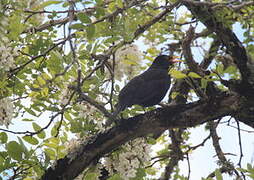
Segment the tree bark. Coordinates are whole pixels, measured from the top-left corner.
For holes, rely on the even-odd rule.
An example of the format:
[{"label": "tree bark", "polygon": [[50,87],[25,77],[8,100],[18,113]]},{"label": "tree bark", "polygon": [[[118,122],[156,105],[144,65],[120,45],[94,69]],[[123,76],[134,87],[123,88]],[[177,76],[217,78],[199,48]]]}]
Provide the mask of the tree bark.
[{"label": "tree bark", "polygon": [[[56,165],[47,169],[42,179],[46,180],[51,179],[72,179],[77,176],[92,163],[95,162],[106,154],[111,152],[118,147],[123,144],[138,137],[144,136],[165,130],[169,128],[187,127],[191,127],[226,116],[234,116],[241,108],[245,102],[245,98],[242,97],[235,94],[228,94],[224,93],[220,95],[207,100],[202,100],[187,104],[174,105],[162,108],[155,109],[155,110],[126,119],[121,119],[119,125],[112,128],[93,137],[80,145],[79,150],[68,155],[65,158],[57,160]],[[254,127],[254,124],[247,124],[253,127]]]}]

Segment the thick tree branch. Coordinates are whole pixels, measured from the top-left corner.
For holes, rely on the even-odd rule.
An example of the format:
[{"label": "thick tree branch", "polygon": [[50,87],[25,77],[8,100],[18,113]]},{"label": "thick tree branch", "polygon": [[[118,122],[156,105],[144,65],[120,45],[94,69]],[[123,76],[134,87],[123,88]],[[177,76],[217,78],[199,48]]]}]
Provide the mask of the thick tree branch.
[{"label": "thick tree branch", "polygon": [[190,26],[189,30],[186,32],[186,36],[183,41],[182,43],[183,53],[184,56],[186,60],[186,62],[191,71],[198,73],[201,76],[205,75],[204,74],[203,70],[201,68],[198,64],[199,63],[196,63],[192,55],[191,49],[191,45],[190,47],[192,41],[194,37],[194,33],[195,29],[194,27]]},{"label": "thick tree branch", "polygon": [[243,101],[239,96],[231,94],[223,94],[208,101],[198,101],[193,103],[187,104],[175,105],[163,108],[159,108],[155,110],[127,119],[121,119],[119,125],[116,126],[107,131],[100,134],[94,137],[85,143],[81,145],[78,151],[68,155],[64,158],[57,161],[55,166],[48,169],[45,173],[42,179],[72,179],[78,175],[93,162],[97,160],[121,145],[133,139],[170,128],[185,127],[193,127],[199,124],[217,119],[225,116],[234,114],[236,112]]},{"label": "thick tree branch", "polygon": [[166,180],[170,179],[171,175],[172,174],[174,169],[178,164],[179,161],[182,160],[183,160],[183,153],[181,149],[181,145],[183,142],[182,133],[183,135],[184,129],[180,128],[182,129],[175,130],[171,129],[170,131],[169,129],[170,135],[170,136],[172,143],[169,148],[170,148],[171,152],[170,150],[169,157],[170,157],[169,162],[165,168],[164,178],[163,176],[160,180]]}]

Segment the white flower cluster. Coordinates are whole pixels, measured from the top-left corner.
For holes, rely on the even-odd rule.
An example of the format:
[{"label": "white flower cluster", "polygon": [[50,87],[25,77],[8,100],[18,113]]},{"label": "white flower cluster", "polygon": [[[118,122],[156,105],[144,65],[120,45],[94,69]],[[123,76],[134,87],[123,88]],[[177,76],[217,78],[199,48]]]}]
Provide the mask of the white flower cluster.
[{"label": "white flower cluster", "polygon": [[12,68],[15,67],[14,60],[14,58],[18,56],[18,52],[19,48],[17,47],[13,47],[10,41],[6,36],[6,26],[8,26],[9,22],[8,23],[8,18],[5,16],[1,16],[0,19],[0,70],[8,71]]},{"label": "white flower cluster", "polygon": [[96,124],[96,128],[99,130],[105,130],[103,123],[103,119],[101,118],[99,117],[101,116],[96,116],[95,114],[97,111],[97,109],[93,106],[88,103],[84,102],[83,102],[79,104],[79,117],[88,120],[88,122],[94,122],[92,123]]},{"label": "white flower cluster", "polygon": [[[0,30],[1,32],[5,32],[6,30],[5,26],[6,27],[9,23],[8,20],[9,19],[4,16],[0,16],[1,20],[0,21]],[[4,35],[5,34],[1,34],[0,37],[2,38]]]},{"label": "white flower cluster", "polygon": [[67,154],[68,153],[67,157],[68,155],[68,158],[72,159],[71,160],[75,158],[77,154],[75,154],[79,152],[78,149],[80,146],[78,146],[82,143],[82,139],[81,138],[75,139],[77,138],[72,138],[72,139],[68,141],[65,145],[66,149]]},{"label": "white flower cluster", "polygon": [[2,41],[0,43],[0,68],[4,70],[4,71],[8,71],[12,68],[15,67],[14,60],[14,58],[18,56],[18,52],[19,48],[18,47],[12,48],[8,38],[6,37],[2,37]]},{"label": "white flower cluster", "polygon": [[13,103],[12,103],[10,98],[6,97],[2,99],[0,99],[0,123],[1,127],[3,125],[5,125],[7,128],[9,124],[10,124],[13,117],[14,108],[13,107]]},{"label": "white flower cluster", "polygon": [[62,91],[61,92],[59,96],[59,101],[62,106],[64,106],[68,103],[71,93],[71,92],[67,84],[64,84],[64,88],[60,90]]},{"label": "white flower cluster", "polygon": [[115,77],[117,80],[121,80],[123,77],[123,75],[125,75],[130,78],[136,75],[136,74],[138,70],[138,66],[137,66],[142,58],[142,54],[138,48],[137,45],[132,44],[130,45],[126,45],[117,50],[115,54],[115,61],[116,65],[115,72]]},{"label": "white flower cluster", "polygon": [[117,171],[124,180],[127,180],[131,178],[136,177],[137,170],[140,166],[144,166],[150,160],[151,146],[150,144],[147,144],[144,138],[138,138],[124,145],[123,148],[124,150],[117,156],[106,157],[104,163],[105,167],[110,174],[111,175],[112,175],[114,170]]}]

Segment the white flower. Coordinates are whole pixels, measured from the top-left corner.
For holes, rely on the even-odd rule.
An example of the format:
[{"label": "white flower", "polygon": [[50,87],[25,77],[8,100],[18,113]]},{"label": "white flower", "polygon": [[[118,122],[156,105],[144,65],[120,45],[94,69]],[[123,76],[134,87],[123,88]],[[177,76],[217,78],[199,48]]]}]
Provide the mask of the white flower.
[{"label": "white flower", "polygon": [[91,123],[96,124],[96,129],[100,131],[106,130],[105,129],[103,122],[104,119],[102,118],[99,117],[101,116],[96,116],[97,110],[96,108],[88,103],[84,102],[83,102],[78,105],[79,107],[79,117],[88,120],[88,122],[93,122]]},{"label": "white flower", "polygon": [[106,169],[109,173],[109,175],[113,175],[113,162],[111,158],[107,157],[103,159],[105,160],[105,161],[104,165]]},{"label": "white flower", "polygon": [[64,106],[68,103],[70,95],[70,93],[69,89],[67,85],[65,85],[65,86],[62,90],[59,96],[59,101],[62,106]]},{"label": "white flower", "polygon": [[10,43],[9,42],[8,38],[4,37],[2,40],[4,41],[4,43],[0,43],[0,68],[6,71],[8,71],[12,68],[15,67],[14,59],[17,55],[18,57],[18,52],[19,48],[18,47],[12,48]]},{"label": "white flower", "polygon": [[5,125],[7,128],[9,124],[10,124],[13,117],[14,108],[13,107],[13,103],[12,103],[10,98],[6,97],[7,98],[0,99],[0,125]]},{"label": "white flower", "polygon": [[136,158],[134,159],[132,159],[130,163],[131,166],[136,169],[137,168],[138,168],[140,163],[138,159]]},{"label": "white flower", "polygon": [[2,37],[2,41],[5,43],[9,43],[9,39],[6,37]]},{"label": "white flower", "polygon": [[70,161],[76,158],[76,157],[79,152],[80,144],[81,144],[83,139],[79,138],[80,139],[73,139],[75,138],[72,139],[66,143],[65,144],[67,153],[68,152],[67,156],[70,160]]},{"label": "white flower", "polygon": [[113,172],[113,170],[117,171],[120,175],[122,179],[127,180],[136,176],[137,170],[139,167],[147,163],[147,162],[151,159],[147,157],[150,157],[151,145],[147,144],[144,138],[139,138],[125,144],[123,147],[123,151],[121,151],[118,155],[118,156],[114,155],[110,157],[105,158],[104,160],[105,160],[103,164],[110,174],[111,176]]},{"label": "white flower", "polygon": [[2,26],[6,26],[10,23],[8,23],[8,19],[5,17],[1,17],[0,25],[1,24]]},{"label": "white flower", "polygon": [[133,44],[129,45],[126,45],[117,50],[115,54],[115,61],[116,65],[115,70],[115,77],[117,80],[121,80],[124,75],[125,75],[130,78],[131,78],[136,75],[138,69],[138,65],[141,59],[142,55],[137,46]]},{"label": "white flower", "polygon": [[13,52],[13,56],[18,56],[19,55],[18,51],[21,49],[18,47],[14,47]]}]

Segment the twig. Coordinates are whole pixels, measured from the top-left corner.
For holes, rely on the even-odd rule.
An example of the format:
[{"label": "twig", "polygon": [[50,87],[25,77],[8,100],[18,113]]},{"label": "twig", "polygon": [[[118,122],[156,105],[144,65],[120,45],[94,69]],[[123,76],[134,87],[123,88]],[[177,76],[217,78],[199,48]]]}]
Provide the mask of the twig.
[{"label": "twig", "polygon": [[[254,133],[254,131],[243,129],[239,127],[239,128],[234,126],[230,124],[227,124],[227,126],[228,126],[241,131],[243,132],[250,133]],[[226,122],[221,122],[224,123],[228,123],[228,121]]]},{"label": "twig", "polygon": [[[241,166],[242,168],[241,163],[243,156],[242,145],[241,136],[240,125],[238,120],[236,119],[237,126],[238,130],[238,137],[239,143],[240,155],[238,165],[241,169]],[[241,174],[244,180],[246,179],[245,175],[241,170]]]},{"label": "twig", "polygon": [[56,137],[59,135],[61,126],[62,126],[62,123],[64,119],[64,113],[62,110],[61,117],[61,118],[58,126],[56,130],[57,134],[56,132],[55,138]]},{"label": "twig", "polygon": [[207,141],[208,140],[211,138],[211,134],[209,134],[202,142],[195,146],[189,147],[187,151],[185,152],[187,153],[196,149],[202,146],[204,146],[204,145]]},{"label": "twig", "polygon": [[187,179],[189,180],[190,178],[191,168],[190,163],[189,156],[190,155],[186,154],[186,157],[188,165],[188,175]]},{"label": "twig", "polygon": [[[33,33],[42,31],[54,26],[59,25],[63,25],[67,24],[70,20],[69,17],[66,17],[61,19],[55,20],[51,20],[48,22],[37,27],[33,27],[26,30],[21,33],[28,33],[32,32]],[[72,13],[80,13],[90,14],[94,12],[98,7],[96,6],[94,7],[90,7],[80,11],[75,11]],[[106,2],[101,6],[104,7],[108,4],[112,2],[113,1],[108,1]],[[47,12],[43,12],[45,13],[49,13],[51,11],[45,11]],[[65,11],[60,11],[61,13],[65,13]],[[74,19],[75,20],[77,19],[75,14]],[[68,13],[70,12],[68,9],[66,13]],[[24,11],[28,11],[30,10],[26,10]],[[34,11],[30,11],[31,13]]]},{"label": "twig", "polygon": [[30,57],[30,60],[23,64],[11,70],[10,71],[9,78],[10,78],[14,75],[16,74],[26,66],[31,63],[35,60],[41,57],[45,57],[48,53],[58,46],[65,43],[68,39],[72,38],[72,36],[68,36],[68,37],[61,41],[55,44],[51,47],[42,53],[36,56],[31,56],[27,54],[20,51],[21,53],[22,54]]},{"label": "twig", "polygon": [[85,101],[92,105],[102,112],[106,117],[111,118],[112,118],[112,117],[111,113],[108,112],[106,108],[103,108],[105,107],[101,104],[100,104],[88,96],[83,93],[79,93],[80,97],[79,96],[80,100]]},{"label": "twig", "polygon": [[0,131],[6,132],[14,134],[24,134],[26,136],[32,136],[40,133],[44,130],[48,128],[56,117],[60,114],[62,113],[60,112],[57,113],[51,117],[51,118],[48,124],[44,127],[37,131],[32,132],[28,131],[21,131],[17,132],[5,129],[0,128]]},{"label": "twig", "polygon": [[58,112],[52,116],[47,125],[40,129],[40,130],[32,132],[28,131],[23,131],[17,132],[5,129],[0,128],[0,131],[2,131],[14,134],[24,134],[26,136],[32,136],[40,133],[49,127],[52,123],[56,117],[64,113],[66,107],[70,102],[74,96],[75,92],[73,92],[70,96],[68,100],[67,104],[64,105],[61,111]]},{"label": "twig", "polygon": [[162,18],[169,12],[179,4],[180,4],[180,1],[177,1],[177,2],[173,4],[168,7],[163,11],[152,19],[152,20],[148,22],[144,25],[139,27],[135,32],[134,35],[134,39],[138,37],[138,36],[144,32],[150,27],[157,22]]}]

